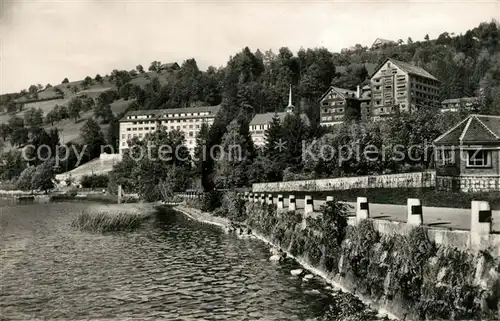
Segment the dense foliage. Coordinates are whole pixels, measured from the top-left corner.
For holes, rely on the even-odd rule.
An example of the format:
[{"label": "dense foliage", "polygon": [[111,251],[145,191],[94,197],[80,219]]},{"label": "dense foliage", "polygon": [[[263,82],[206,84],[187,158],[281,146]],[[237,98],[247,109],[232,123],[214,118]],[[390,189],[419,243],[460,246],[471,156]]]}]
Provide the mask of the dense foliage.
[{"label": "dense foliage", "polygon": [[402,307],[418,319],[486,319],[494,317],[498,311],[498,296],[500,285],[498,277],[499,269],[498,261],[492,258],[487,252],[471,253],[442,245],[437,245],[429,239],[426,229],[421,227],[412,228],[407,234],[381,234],[374,226],[372,220],[363,220],[354,225],[348,225],[346,216],[347,210],[343,204],[333,201],[321,209],[322,215],[315,218],[310,217],[304,218],[300,212],[288,212],[277,210],[274,205],[260,204],[251,202],[246,204],[247,223],[258,233],[263,235],[277,245],[318,268],[332,273],[331,275],[350,280],[357,292],[387,303],[392,302]]},{"label": "dense foliage", "polygon": [[80,183],[81,183],[82,187],[87,188],[106,188],[108,187],[109,179],[108,175],[84,175],[81,179]]}]

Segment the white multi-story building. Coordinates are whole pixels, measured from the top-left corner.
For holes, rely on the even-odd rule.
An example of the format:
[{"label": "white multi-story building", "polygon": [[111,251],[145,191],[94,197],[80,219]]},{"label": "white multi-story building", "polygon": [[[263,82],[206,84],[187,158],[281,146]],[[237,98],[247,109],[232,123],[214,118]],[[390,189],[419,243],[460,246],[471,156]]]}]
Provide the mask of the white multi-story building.
[{"label": "white multi-story building", "polygon": [[200,129],[203,122],[209,126],[213,124],[216,115],[221,106],[209,106],[205,107],[194,107],[170,109],[132,111],[126,114],[120,121],[120,131],[119,150],[122,155],[123,151],[128,148],[128,141],[135,136],[142,140],[147,134],[155,131],[156,129],[163,128],[168,131],[178,130],[182,132],[186,140],[186,146],[192,154],[196,145],[196,136]]}]

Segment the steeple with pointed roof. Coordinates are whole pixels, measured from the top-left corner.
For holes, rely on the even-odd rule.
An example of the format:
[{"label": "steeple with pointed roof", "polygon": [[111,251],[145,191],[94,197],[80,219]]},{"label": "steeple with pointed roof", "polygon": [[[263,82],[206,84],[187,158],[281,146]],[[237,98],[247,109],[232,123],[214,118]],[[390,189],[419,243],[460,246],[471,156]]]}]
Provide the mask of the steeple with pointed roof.
[{"label": "steeple with pointed roof", "polygon": [[290,84],[289,91],[289,100],[288,105],[285,110],[288,113],[293,113],[295,108],[295,107],[292,103],[292,87]]}]

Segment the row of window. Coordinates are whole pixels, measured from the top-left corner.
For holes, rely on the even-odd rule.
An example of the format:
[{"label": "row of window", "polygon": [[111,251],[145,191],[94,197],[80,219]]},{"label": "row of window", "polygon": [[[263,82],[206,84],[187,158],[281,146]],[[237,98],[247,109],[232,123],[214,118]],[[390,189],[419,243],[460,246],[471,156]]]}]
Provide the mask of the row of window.
[{"label": "row of window", "polygon": [[262,130],[266,130],[268,126],[269,125],[252,125],[251,127],[250,125],[250,129],[251,131]]},{"label": "row of window", "polygon": [[209,115],[209,112],[201,112],[197,113],[189,113],[171,114],[167,114],[163,115],[163,117],[168,118],[184,117],[195,116],[205,116]]},{"label": "row of window", "polygon": [[155,121],[136,121],[132,122],[133,125],[142,124],[155,124]]},{"label": "row of window", "polygon": [[[466,167],[470,167],[472,168],[477,167],[484,168],[491,167],[492,164],[491,159],[491,151],[485,150],[468,150],[467,152]],[[456,163],[455,158],[455,154],[449,150],[444,150],[440,155],[441,159],[439,160],[440,164],[449,165],[455,165]]]},{"label": "row of window", "polygon": [[326,121],[339,120],[343,119],[344,116],[342,115],[336,115],[334,116],[324,116],[320,119],[323,121]]},{"label": "row of window", "polygon": [[411,84],[411,88],[423,91],[432,93],[437,95],[438,93],[439,95],[439,91],[438,89],[425,86],[420,85],[413,82]]},{"label": "row of window", "polygon": [[344,105],[345,102],[343,101],[323,101],[322,104],[324,106],[331,106],[340,105]]}]

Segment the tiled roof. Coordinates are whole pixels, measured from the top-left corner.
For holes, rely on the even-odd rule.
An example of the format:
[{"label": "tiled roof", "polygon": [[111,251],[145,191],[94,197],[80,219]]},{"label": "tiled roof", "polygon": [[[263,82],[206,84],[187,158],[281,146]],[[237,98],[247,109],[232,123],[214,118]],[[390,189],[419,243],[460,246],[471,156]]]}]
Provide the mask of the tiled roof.
[{"label": "tiled roof", "polygon": [[373,73],[369,76],[371,77],[384,65],[385,65],[387,61],[391,62],[399,68],[409,74],[417,75],[423,77],[431,79],[438,81],[440,81],[428,72],[422,68],[411,64],[406,62],[399,61],[392,58],[386,58],[378,67],[374,69]]},{"label": "tiled roof", "polygon": [[160,118],[164,115],[167,114],[191,113],[208,112],[212,114],[216,114],[219,110],[220,109],[220,105],[216,106],[209,106],[193,107],[179,108],[167,109],[163,109]]},{"label": "tiled roof", "polygon": [[496,143],[500,144],[500,116],[482,115],[471,115],[458,124],[435,140],[434,143],[440,145],[478,144],[485,143]]},{"label": "tiled roof", "polygon": [[378,43],[381,44],[393,44],[397,42],[390,40],[381,38],[377,38],[374,42],[372,46],[373,46]]},{"label": "tiled roof", "polygon": [[[276,114],[279,117],[281,122],[282,122],[289,113],[285,112],[279,112],[275,113],[271,112],[269,113],[256,114],[251,121],[249,125],[266,125],[272,122],[272,120]],[[309,119],[308,118],[305,114],[301,114],[300,116],[304,122],[309,123]]]},{"label": "tiled roof", "polygon": [[446,99],[442,101],[442,104],[453,104],[462,102],[467,103],[475,103],[479,101],[479,98],[477,97],[464,97],[460,98]]},{"label": "tiled roof", "polygon": [[200,107],[189,107],[183,108],[163,109],[145,110],[141,110],[129,111],[120,121],[126,121],[127,116],[136,116],[151,115],[155,118],[162,118],[164,115],[169,114],[192,113],[206,112],[210,112],[210,114],[216,114],[220,110],[220,106],[204,106]]},{"label": "tiled roof", "polygon": [[318,101],[319,101],[323,100],[326,95],[327,95],[333,90],[338,94],[345,98],[351,97],[356,97],[356,91],[342,88],[338,87],[331,86],[319,99]]},{"label": "tiled roof", "polygon": [[166,63],[161,65],[160,68],[173,68],[171,67],[177,66],[178,68],[178,64],[175,62],[171,62],[173,63]]},{"label": "tiled roof", "polygon": [[422,68],[405,62],[400,61],[390,58],[387,59],[389,60],[401,69],[406,72],[410,74],[418,75],[419,76],[432,79],[437,81],[437,79],[432,75],[428,72]]}]

